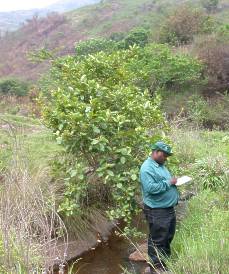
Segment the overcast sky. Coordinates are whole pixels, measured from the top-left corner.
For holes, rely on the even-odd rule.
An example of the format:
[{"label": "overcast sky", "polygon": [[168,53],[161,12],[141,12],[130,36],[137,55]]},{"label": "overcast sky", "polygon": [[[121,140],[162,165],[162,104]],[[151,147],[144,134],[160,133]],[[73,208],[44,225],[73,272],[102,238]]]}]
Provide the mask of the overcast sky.
[{"label": "overcast sky", "polygon": [[19,10],[37,8],[41,8],[53,3],[58,2],[58,0],[0,0],[0,11],[4,11]]}]

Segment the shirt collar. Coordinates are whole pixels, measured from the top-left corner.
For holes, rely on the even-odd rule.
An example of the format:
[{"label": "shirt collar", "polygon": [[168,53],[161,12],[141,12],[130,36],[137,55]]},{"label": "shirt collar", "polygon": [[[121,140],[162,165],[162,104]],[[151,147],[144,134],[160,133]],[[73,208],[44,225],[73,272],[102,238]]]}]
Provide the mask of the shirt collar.
[{"label": "shirt collar", "polygon": [[153,164],[157,167],[161,166],[154,160],[153,160],[151,156],[150,155],[149,158]]}]

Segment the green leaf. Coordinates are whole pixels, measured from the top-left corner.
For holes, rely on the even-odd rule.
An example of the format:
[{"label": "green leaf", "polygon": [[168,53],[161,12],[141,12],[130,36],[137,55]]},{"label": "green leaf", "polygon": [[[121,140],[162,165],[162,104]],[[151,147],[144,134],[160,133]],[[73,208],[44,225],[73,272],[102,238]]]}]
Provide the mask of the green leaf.
[{"label": "green leaf", "polygon": [[71,170],[70,174],[71,178],[75,177],[77,173],[77,171],[75,170]]},{"label": "green leaf", "polygon": [[62,143],[62,137],[58,137],[57,139],[56,137],[57,144],[61,145]]},{"label": "green leaf", "polygon": [[122,164],[125,164],[126,160],[126,158],[125,157],[121,157],[121,160],[120,160]]},{"label": "green leaf", "polygon": [[121,183],[118,183],[117,186],[117,188],[121,189],[123,186]]},{"label": "green leaf", "polygon": [[99,134],[100,133],[100,129],[98,127],[94,126],[93,129],[94,132]]},{"label": "green leaf", "polygon": [[94,140],[90,143],[93,145],[95,145],[99,143],[100,141],[97,139],[92,139]]},{"label": "green leaf", "polygon": [[137,181],[137,177],[136,174],[132,174],[131,177],[131,179],[135,181],[136,179]]},{"label": "green leaf", "polygon": [[114,172],[110,170],[107,170],[107,173],[111,176],[113,177],[114,176]]}]

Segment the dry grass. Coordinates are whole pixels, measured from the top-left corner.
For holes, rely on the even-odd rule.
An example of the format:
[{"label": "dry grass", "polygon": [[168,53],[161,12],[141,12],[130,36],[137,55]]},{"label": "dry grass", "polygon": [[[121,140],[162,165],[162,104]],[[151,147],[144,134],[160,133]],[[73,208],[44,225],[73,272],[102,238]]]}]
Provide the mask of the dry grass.
[{"label": "dry grass", "polygon": [[32,89],[28,95],[29,96],[25,96],[5,95],[1,95],[1,92],[0,95],[0,113],[18,114],[18,115],[27,116],[34,116],[39,117],[40,115],[40,110],[36,100],[37,100],[38,92],[34,89]]},{"label": "dry grass", "polygon": [[[0,250],[0,260],[1,270],[5,273],[32,273],[41,273],[42,270],[53,272],[54,265],[58,265],[62,266],[67,255],[67,247],[68,239],[66,230],[63,222],[57,213],[55,201],[55,187],[48,185],[48,169],[38,169],[32,175],[29,169],[27,159],[20,146],[20,142],[15,138],[13,144],[13,156],[8,169],[1,176],[0,203],[0,239],[2,243]],[[59,240],[65,243],[65,247],[60,255],[57,246]],[[11,133],[12,137],[15,134]]]}]

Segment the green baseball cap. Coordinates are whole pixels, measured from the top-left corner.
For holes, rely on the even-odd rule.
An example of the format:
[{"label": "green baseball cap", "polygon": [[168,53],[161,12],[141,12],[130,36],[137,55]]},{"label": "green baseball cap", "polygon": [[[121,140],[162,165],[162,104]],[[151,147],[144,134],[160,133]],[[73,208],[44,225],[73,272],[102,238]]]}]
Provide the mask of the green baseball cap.
[{"label": "green baseball cap", "polygon": [[159,150],[164,152],[170,156],[173,155],[172,150],[172,148],[168,145],[161,141],[159,141],[157,142],[152,145],[151,144],[151,149],[154,150]]}]

